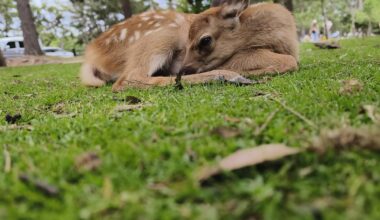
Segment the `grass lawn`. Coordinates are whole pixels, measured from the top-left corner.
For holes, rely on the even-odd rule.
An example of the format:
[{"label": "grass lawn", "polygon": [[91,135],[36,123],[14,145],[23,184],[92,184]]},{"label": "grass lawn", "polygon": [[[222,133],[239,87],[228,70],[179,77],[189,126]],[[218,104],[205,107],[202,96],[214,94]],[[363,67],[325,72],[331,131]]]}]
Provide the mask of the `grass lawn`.
[{"label": "grass lawn", "polygon": [[[243,219],[380,219],[380,153],[368,150],[347,150],[339,152],[330,151],[322,156],[308,152],[233,172],[225,173],[222,177],[212,180],[205,186],[198,184],[193,175],[202,166],[215,163],[224,157],[240,149],[271,143],[284,143],[290,146],[303,147],[323,130],[350,126],[355,127],[370,126],[374,124],[361,110],[361,106],[367,104],[380,108],[380,37],[356,40],[342,41],[342,50],[321,50],[307,44],[301,46],[301,69],[295,73],[273,77],[264,84],[239,87],[220,83],[194,86],[185,85],[185,90],[177,91],[170,87],[145,90],[127,89],[124,93],[111,93],[111,85],[97,89],[81,87],[77,75],[80,64],[50,65],[0,69],[0,176],[0,219]],[[138,110],[121,112],[115,112],[115,107],[124,103],[125,96],[134,96],[149,104]],[[357,79],[363,86],[362,90],[347,94],[341,94],[342,80]],[[95,159],[87,161],[95,166],[96,170],[86,171],[77,168],[78,157],[92,151]],[[229,138],[214,134],[212,130],[221,126],[237,129],[239,136]],[[15,124],[31,129],[10,129],[5,119],[7,114],[21,113],[21,118]],[[316,126],[312,126],[268,97],[274,97],[312,121]],[[279,111],[260,134],[255,133],[273,111]]]}]

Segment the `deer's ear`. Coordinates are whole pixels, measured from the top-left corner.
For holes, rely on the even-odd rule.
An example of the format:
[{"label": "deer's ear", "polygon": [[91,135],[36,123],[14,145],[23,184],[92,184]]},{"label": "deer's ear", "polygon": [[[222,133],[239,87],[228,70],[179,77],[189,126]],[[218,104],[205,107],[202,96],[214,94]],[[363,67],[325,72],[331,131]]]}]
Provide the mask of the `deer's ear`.
[{"label": "deer's ear", "polygon": [[248,0],[228,0],[227,2],[223,4],[220,12],[220,16],[224,19],[227,19],[234,18],[240,15],[248,6]]}]

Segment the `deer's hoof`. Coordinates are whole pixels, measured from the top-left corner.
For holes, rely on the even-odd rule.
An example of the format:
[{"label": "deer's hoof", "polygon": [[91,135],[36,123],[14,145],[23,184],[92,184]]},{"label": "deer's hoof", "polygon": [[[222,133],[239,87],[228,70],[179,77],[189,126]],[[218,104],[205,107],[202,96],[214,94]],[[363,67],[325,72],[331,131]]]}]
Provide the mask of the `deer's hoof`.
[{"label": "deer's hoof", "polygon": [[238,85],[250,85],[255,84],[255,81],[253,81],[242,76],[236,76],[236,77],[226,80],[226,82]]}]

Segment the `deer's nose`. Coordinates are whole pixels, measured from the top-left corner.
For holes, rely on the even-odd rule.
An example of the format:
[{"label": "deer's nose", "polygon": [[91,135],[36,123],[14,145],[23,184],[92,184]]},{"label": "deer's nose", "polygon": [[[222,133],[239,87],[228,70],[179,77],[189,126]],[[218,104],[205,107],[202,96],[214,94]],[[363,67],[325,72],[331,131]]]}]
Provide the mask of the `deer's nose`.
[{"label": "deer's nose", "polygon": [[198,71],[196,69],[190,66],[184,66],[180,71],[180,73],[183,75],[187,75],[194,74]]}]

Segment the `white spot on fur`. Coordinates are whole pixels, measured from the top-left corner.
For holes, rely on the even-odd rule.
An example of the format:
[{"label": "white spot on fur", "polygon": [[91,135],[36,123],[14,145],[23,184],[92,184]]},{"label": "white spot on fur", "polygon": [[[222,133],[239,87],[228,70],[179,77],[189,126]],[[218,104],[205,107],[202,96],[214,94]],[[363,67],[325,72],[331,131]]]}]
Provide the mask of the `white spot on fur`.
[{"label": "white spot on fur", "polygon": [[152,31],[157,32],[163,29],[162,27],[155,29]]},{"label": "white spot on fur", "polygon": [[111,38],[111,41],[116,41],[117,43],[118,39],[117,41],[118,38],[116,34],[113,34]]},{"label": "white spot on fur", "polygon": [[123,29],[121,30],[123,31],[121,31],[119,39],[122,41],[125,40],[125,39],[127,35],[127,29],[125,28]]},{"label": "white spot on fur", "polygon": [[184,21],[185,23],[185,19],[184,16],[183,16],[180,14],[176,14],[175,22],[179,25],[181,25]]},{"label": "white spot on fur", "polygon": [[139,31],[135,31],[134,34],[134,39],[137,41],[140,37],[140,32]]},{"label": "white spot on fur", "polygon": [[144,36],[146,36],[154,32],[153,30],[148,30],[150,31],[146,31],[144,34]]},{"label": "white spot on fur", "polygon": [[160,23],[156,23],[155,25],[154,23],[154,27],[160,27],[162,25]]},{"label": "white spot on fur", "polygon": [[116,25],[119,26],[124,25],[126,22],[127,21],[122,21],[124,22],[120,22],[119,24]]},{"label": "white spot on fur", "polygon": [[174,23],[169,24],[169,27],[174,27],[174,28],[178,27],[178,24]]},{"label": "white spot on fur", "polygon": [[134,36],[130,36],[132,37],[129,37],[128,41],[130,44],[134,42]]},{"label": "white spot on fur", "polygon": [[154,15],[153,18],[158,19],[164,19],[166,17],[159,15]]},{"label": "white spot on fur", "polygon": [[142,23],[139,23],[137,27],[140,28],[142,25]]},{"label": "white spot on fur", "polygon": [[144,16],[140,18],[144,21],[146,21],[152,19],[150,17],[146,17]]},{"label": "white spot on fur", "polygon": [[149,21],[148,24],[149,25],[151,25],[156,22],[152,20],[153,21]]},{"label": "white spot on fur", "polygon": [[152,11],[148,11],[141,13],[140,16],[147,16],[152,14]]}]

